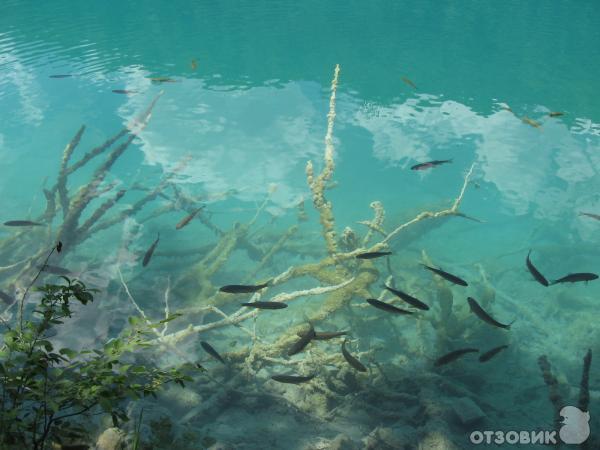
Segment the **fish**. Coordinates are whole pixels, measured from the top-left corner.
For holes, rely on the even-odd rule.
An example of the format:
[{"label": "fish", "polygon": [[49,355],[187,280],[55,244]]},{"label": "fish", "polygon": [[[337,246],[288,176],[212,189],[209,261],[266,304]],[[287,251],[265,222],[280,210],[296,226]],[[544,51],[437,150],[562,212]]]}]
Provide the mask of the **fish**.
[{"label": "fish", "polygon": [[268,286],[269,282],[257,285],[229,285],[223,286],[218,290],[221,292],[236,294],[244,293],[242,294],[250,293],[254,293]]},{"label": "fish", "polygon": [[412,312],[407,310],[402,309],[390,304],[384,302],[377,299],[370,298],[365,300],[373,306],[384,311],[397,314],[412,314]]},{"label": "fish", "polygon": [[402,81],[406,83],[408,85],[414,89],[417,89],[416,85],[409,79],[405,77],[402,77]]},{"label": "fish", "polygon": [[471,297],[467,298],[471,311],[478,317],[485,322],[493,326],[505,329],[509,329],[512,324],[503,324],[499,322],[494,319],[478,304],[476,300]]},{"label": "fish", "polygon": [[53,74],[55,75],[50,75],[49,78],[55,79],[59,79],[68,78],[74,76],[71,74]]},{"label": "fish", "polygon": [[6,293],[0,290],[0,299],[8,305],[14,303],[15,299],[13,297]]},{"label": "fish", "polygon": [[306,376],[284,375],[275,375],[271,376],[272,380],[282,383],[293,384],[298,384],[307,382],[313,379],[317,375],[313,374]]},{"label": "fish", "polygon": [[545,286],[549,286],[549,282],[547,280],[537,269],[533,264],[530,259],[530,255],[531,251],[530,249],[526,259],[526,264],[528,269],[535,279],[537,281],[541,284]]},{"label": "fish", "polygon": [[224,360],[214,348],[208,343],[204,341],[201,341],[200,343],[203,349],[210,355],[214,358],[221,362],[223,364],[227,364]]},{"label": "fish", "polygon": [[[343,336],[348,334],[348,332],[346,331],[332,332],[321,332],[315,331],[315,334],[312,339],[315,340],[329,340],[338,337]],[[301,337],[303,336],[303,333],[298,333],[298,336]]]},{"label": "fish", "polygon": [[190,65],[191,67],[191,69],[195,71],[197,69],[198,65],[196,60],[194,59],[193,58]]},{"label": "fish", "polygon": [[355,255],[357,259],[373,259],[385,256],[391,255],[393,253],[391,252],[384,251],[382,252],[366,252]]},{"label": "fish", "polygon": [[430,309],[428,305],[414,297],[399,290],[390,287],[384,284],[385,289],[391,292],[395,295],[411,305],[419,309],[424,310],[428,310]]},{"label": "fish", "polygon": [[585,216],[598,220],[600,220],[600,215],[598,214],[589,213],[585,212],[581,212],[580,211],[579,216]]},{"label": "fish", "polygon": [[72,274],[72,272],[68,269],[57,266],[55,266],[46,264],[42,266],[38,266],[39,270],[42,271],[56,275],[62,276],[66,276]]},{"label": "fish", "polygon": [[468,286],[468,283],[462,279],[456,276],[444,271],[440,269],[438,269],[422,264],[425,268],[435,273],[448,281],[449,281],[455,284],[463,286]]},{"label": "fish", "polygon": [[508,348],[508,345],[503,345],[496,347],[486,352],[479,357],[479,361],[483,363],[488,361],[494,357],[496,355],[505,349]]},{"label": "fish", "polygon": [[427,162],[417,164],[412,166],[410,169],[415,171],[424,170],[438,166],[446,163],[450,163],[454,160],[451,159],[447,160],[435,160]]},{"label": "fish", "polygon": [[471,348],[465,348],[461,349],[455,350],[444,355],[439,358],[434,362],[434,366],[437,367],[447,364],[454,361],[462,356],[466,354],[471,353],[479,352],[479,349]]},{"label": "fish", "polygon": [[540,128],[541,126],[542,125],[538,122],[532,119],[525,116],[521,120],[525,123],[535,128]]},{"label": "fish", "polygon": [[119,94],[124,94],[128,95],[131,94],[135,94],[138,92],[134,90],[126,90],[120,89],[116,89],[111,91],[114,93]]},{"label": "fish", "polygon": [[4,222],[5,227],[6,226],[18,227],[29,226],[43,226],[43,224],[42,223],[25,220],[12,220],[14,221],[10,221]]},{"label": "fish", "polygon": [[564,113],[562,112],[549,112],[548,115],[550,117],[559,117],[564,115]]},{"label": "fish", "polygon": [[302,334],[299,340],[294,343],[289,350],[287,354],[290,356],[294,355],[302,351],[310,342],[315,336],[315,331],[313,325],[309,323],[310,328],[307,332]]},{"label": "fish", "polygon": [[58,241],[56,246],[56,250],[59,254],[62,250],[63,245],[61,241]]},{"label": "fish", "polygon": [[367,368],[357,359],[348,352],[345,347],[346,341],[347,340],[344,340],[341,347],[342,351],[342,353],[345,359],[349,364],[351,366],[356,370],[360,372],[366,372]]},{"label": "fish", "polygon": [[285,303],[279,302],[259,301],[255,301],[257,302],[243,303],[242,302],[241,306],[252,307],[260,309],[280,309],[287,308],[289,304]]},{"label": "fish", "polygon": [[552,282],[552,285],[560,283],[570,282],[571,283],[578,282],[582,282],[582,281],[586,282],[594,280],[598,278],[598,275],[593,273],[574,273],[565,276],[559,279]]},{"label": "fish", "polygon": [[158,83],[174,83],[179,81],[168,77],[152,77],[149,79],[153,82]]},{"label": "fish", "polygon": [[[478,223],[485,223],[485,221],[465,214],[460,212],[457,212],[453,214],[455,215]],[[474,184],[475,188],[479,188],[481,186],[478,184]]]},{"label": "fish", "polygon": [[175,228],[178,230],[186,226],[204,207],[205,206],[201,206],[184,218],[178,223],[177,224]]},{"label": "fish", "polygon": [[146,252],[143,259],[142,263],[143,267],[146,267],[149,263],[154,252],[159,242],[160,238],[160,233],[157,233],[157,238]]}]

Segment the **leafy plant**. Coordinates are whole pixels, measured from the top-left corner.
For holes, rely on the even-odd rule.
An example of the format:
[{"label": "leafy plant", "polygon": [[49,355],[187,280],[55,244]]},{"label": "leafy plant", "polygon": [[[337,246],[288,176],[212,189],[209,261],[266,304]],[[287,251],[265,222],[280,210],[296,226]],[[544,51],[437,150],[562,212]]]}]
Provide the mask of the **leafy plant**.
[{"label": "leafy plant", "polygon": [[165,384],[173,382],[185,387],[185,381],[191,381],[184,367],[165,370],[152,366],[127,363],[124,355],[149,346],[148,336],[156,336],[151,331],[174,317],[170,317],[158,323],[149,325],[135,318],[129,320],[130,325],[118,338],[109,340],[101,349],[77,351],[67,348],[56,349],[49,339],[53,329],[72,317],[71,303],[75,301],[85,305],[93,301],[93,290],[86,287],[82,282],[64,277],[66,285],[46,285],[39,289],[44,294],[31,318],[25,321],[19,329],[9,329],[3,334],[0,350],[0,449],[24,448],[43,449],[50,442],[60,443],[65,439],[81,433],[83,429],[77,424],[78,419],[104,413],[110,415],[115,426],[128,419],[124,408],[127,400],[133,400],[150,395],[155,397]]},{"label": "leafy plant", "polygon": [[143,408],[141,408],[138,419],[135,424],[133,441],[132,446],[132,450],[139,450],[140,446],[141,438],[141,428],[143,417]]}]

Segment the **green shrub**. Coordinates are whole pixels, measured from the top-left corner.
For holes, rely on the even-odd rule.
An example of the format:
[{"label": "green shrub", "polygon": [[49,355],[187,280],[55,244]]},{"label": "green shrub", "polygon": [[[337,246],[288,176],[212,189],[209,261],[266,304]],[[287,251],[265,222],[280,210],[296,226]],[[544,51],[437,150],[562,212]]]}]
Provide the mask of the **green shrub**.
[{"label": "green shrub", "polygon": [[0,347],[0,449],[26,448],[41,449],[47,448],[49,443],[60,443],[82,433],[81,420],[97,414],[110,414],[115,426],[128,419],[124,409],[128,400],[134,400],[150,395],[155,397],[165,384],[173,382],[184,387],[184,382],[192,380],[186,373],[190,366],[165,370],[147,365],[132,364],[125,361],[124,355],[150,346],[148,338],[157,336],[152,331],[174,317],[170,317],[158,323],[149,325],[139,319],[130,318],[130,325],[118,338],[109,340],[101,349],[77,351],[67,348],[55,349],[50,339],[53,329],[62,325],[64,320],[72,318],[71,303],[75,301],[85,304],[93,301],[92,291],[81,282],[64,277],[67,285],[46,285],[38,290],[44,293],[36,309],[20,329],[12,329],[7,323]]}]

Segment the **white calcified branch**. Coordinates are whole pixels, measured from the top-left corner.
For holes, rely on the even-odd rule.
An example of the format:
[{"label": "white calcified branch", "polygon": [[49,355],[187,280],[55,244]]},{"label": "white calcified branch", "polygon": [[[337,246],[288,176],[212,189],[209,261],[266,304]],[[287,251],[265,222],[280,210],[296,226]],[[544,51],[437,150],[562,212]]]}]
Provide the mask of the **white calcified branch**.
[{"label": "white calcified branch", "polygon": [[6,266],[0,266],[0,272],[8,271],[9,270],[20,265],[25,263],[30,260],[30,257],[28,257],[24,259],[13,264]]},{"label": "white calcified branch", "polygon": [[[160,343],[166,343],[173,344],[193,334],[201,333],[229,325],[236,325],[246,320],[256,316],[259,310],[248,311],[246,307],[242,307],[237,311],[229,316],[225,316],[222,320],[206,324],[194,326],[190,325],[186,329],[161,337],[156,340]],[[288,302],[304,296],[310,296],[323,294],[331,292],[346,286],[354,280],[354,277],[339,284],[331,286],[322,286],[310,289],[302,290],[290,293],[280,293],[268,301],[284,302]],[[274,281],[289,271],[288,270],[274,280]],[[258,298],[255,294],[252,299]]]},{"label": "white calcified branch", "polygon": [[[165,290],[164,296],[165,308],[164,313],[165,311],[165,319],[168,319],[170,314],[169,305],[170,283],[170,277],[171,276],[167,277],[167,286]],[[168,323],[170,322],[166,321],[164,325],[163,329],[161,333],[161,337],[165,335],[168,329]]]},{"label": "white calcified branch", "polygon": [[123,286],[128,297],[134,306],[143,318],[148,324],[151,324],[151,322],[147,317],[144,312],[141,308],[137,303],[131,294],[122,274],[119,267],[117,267],[117,271],[120,278],[120,280]]},{"label": "white calcified branch", "polygon": [[473,171],[475,164],[472,164],[465,177],[463,185],[459,194],[455,200],[451,208],[436,212],[423,211],[413,219],[399,226],[385,237],[379,244],[376,244],[380,248],[384,246],[380,244],[386,244],[401,231],[411,225],[422,220],[430,218],[437,218],[452,215],[457,215],[459,206],[463,198],[468,183]]}]

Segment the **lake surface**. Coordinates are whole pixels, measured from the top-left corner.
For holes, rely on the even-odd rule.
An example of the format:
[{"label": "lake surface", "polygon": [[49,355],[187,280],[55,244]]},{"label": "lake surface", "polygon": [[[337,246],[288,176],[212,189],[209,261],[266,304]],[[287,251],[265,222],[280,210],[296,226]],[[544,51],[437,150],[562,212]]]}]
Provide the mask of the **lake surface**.
[{"label": "lake surface", "polygon": [[[131,298],[151,319],[164,319],[165,302],[184,315],[169,325],[169,334],[223,320],[220,314],[233,315],[252,295],[218,293],[219,286],[274,281],[259,299],[285,298],[290,307],[281,311],[263,310],[238,324],[199,328],[147,355],[164,366],[198,361],[209,370],[185,390],[171,388],[156,402],[147,402],[143,432],[148,448],[169,448],[175,438],[180,448],[293,449],[348,448],[471,448],[470,433],[479,430],[554,430],[553,407],[537,359],[546,354],[558,381],[563,404],[577,406],[583,358],[588,349],[600,354],[598,319],[600,281],[540,285],[526,267],[526,257],[551,282],[572,273],[600,273],[600,220],[580,213],[600,214],[600,58],[600,13],[594,1],[340,2],[201,2],[170,1],[41,2],[6,0],[0,5],[0,191],[2,221],[29,220],[44,223],[43,227],[0,227],[0,290],[20,296],[57,238],[66,249],[49,260],[101,291],[55,339],[71,346],[98,346],[126,328],[128,316],[140,315]],[[95,179],[74,226],[67,224],[58,187],[64,150],[84,124],[85,129],[65,167],[69,167],[113,137],[118,139],[68,176],[65,186],[71,212],[81,205],[74,200]],[[289,357],[286,349],[309,320],[317,331],[348,330],[347,348],[369,368],[365,374],[354,370],[341,355],[342,338],[313,342],[300,354]],[[307,183],[306,165],[311,160],[315,179],[327,168],[324,157],[332,81],[336,64],[340,67],[336,90],[332,175],[325,178],[322,204]],[[396,316],[366,304],[366,297],[378,298],[403,308],[410,306],[381,289],[387,282],[432,306],[409,316]],[[590,377],[591,449],[600,434],[600,372],[594,359]],[[484,364],[471,354],[438,368],[433,361],[454,349],[477,348],[482,353],[501,344],[509,347]],[[497,322],[514,324],[507,330],[485,323],[468,309],[467,297],[474,297]],[[276,383],[269,376],[280,374],[317,374],[311,382],[295,385]],[[422,268],[423,262],[468,280],[469,287],[452,284]],[[199,341],[209,341],[229,363],[224,367],[201,349]],[[364,261],[354,256],[375,247],[392,255]],[[159,234],[160,240],[148,266],[142,266],[143,256]],[[411,171],[419,163],[448,160],[445,164]],[[422,218],[389,237],[390,232],[417,217]],[[445,212],[439,217],[418,216],[422,211]],[[45,272],[38,283],[60,281]],[[284,294],[304,290],[309,294],[288,299]],[[14,308],[6,304],[5,319],[14,319]],[[188,224],[177,229],[176,224],[197,211]],[[450,210],[465,184],[459,207]],[[50,196],[57,204],[52,214],[47,207]],[[129,407],[133,418],[143,402]],[[104,429],[98,421],[93,438]],[[385,214],[374,220],[380,204]],[[130,139],[121,153],[112,152]]]}]

